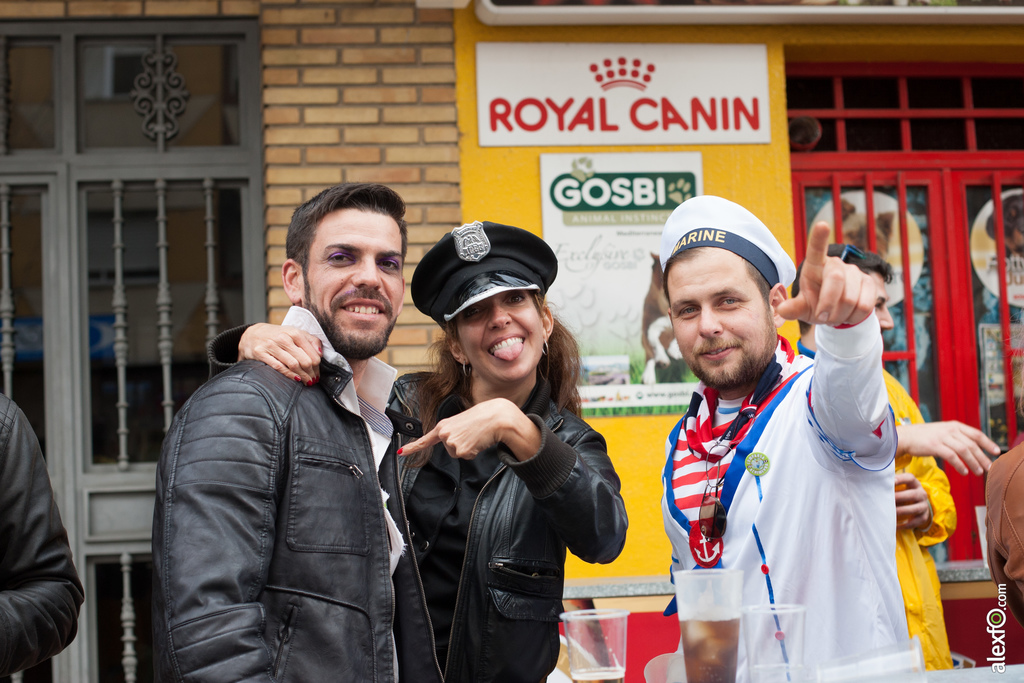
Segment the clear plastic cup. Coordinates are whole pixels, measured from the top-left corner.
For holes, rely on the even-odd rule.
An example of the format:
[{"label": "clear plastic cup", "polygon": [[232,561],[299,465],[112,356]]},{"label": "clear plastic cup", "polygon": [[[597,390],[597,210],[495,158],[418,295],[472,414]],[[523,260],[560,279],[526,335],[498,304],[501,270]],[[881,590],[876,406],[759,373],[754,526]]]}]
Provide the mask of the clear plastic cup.
[{"label": "clear plastic cup", "polygon": [[919,639],[915,636],[897,644],[820,664],[817,669],[817,683],[852,683],[856,681],[875,681],[884,680],[888,683],[925,683],[926,679],[924,657]]},{"label": "clear plastic cup", "polygon": [[805,680],[804,657],[804,632],[806,609],[803,605],[789,604],[767,604],[743,607],[741,621],[751,683],[791,683]]},{"label": "clear plastic cup", "polygon": [[575,682],[592,681],[607,683],[622,683],[625,674],[626,658],[628,611],[619,609],[591,609],[566,612],[560,615],[565,627],[571,677]]},{"label": "clear plastic cup", "polygon": [[681,636],[681,645],[688,683],[734,683],[736,675],[743,580],[743,570],[727,569],[675,571],[674,577]]}]

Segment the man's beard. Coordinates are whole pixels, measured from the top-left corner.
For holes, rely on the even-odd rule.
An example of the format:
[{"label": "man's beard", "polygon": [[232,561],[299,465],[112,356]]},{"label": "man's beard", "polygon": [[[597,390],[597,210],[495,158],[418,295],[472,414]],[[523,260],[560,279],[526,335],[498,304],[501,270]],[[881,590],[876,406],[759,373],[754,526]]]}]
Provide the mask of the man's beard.
[{"label": "man's beard", "polygon": [[737,367],[730,369],[709,368],[701,364],[700,355],[730,345],[728,344],[708,344],[694,350],[692,361],[687,361],[693,373],[707,386],[723,393],[756,386],[775,353],[777,346],[777,332],[771,320],[767,319],[762,338],[748,341],[737,349],[743,354]]},{"label": "man's beard", "polygon": [[[305,294],[308,309],[317,320],[333,349],[349,360],[366,360],[382,352],[386,347],[390,335],[396,323],[391,304],[377,291],[365,288],[358,288],[331,302],[331,309],[329,314],[312,303],[307,279]],[[344,329],[338,326],[333,314],[353,299],[366,299],[379,302],[389,323],[385,330],[378,332]]]}]

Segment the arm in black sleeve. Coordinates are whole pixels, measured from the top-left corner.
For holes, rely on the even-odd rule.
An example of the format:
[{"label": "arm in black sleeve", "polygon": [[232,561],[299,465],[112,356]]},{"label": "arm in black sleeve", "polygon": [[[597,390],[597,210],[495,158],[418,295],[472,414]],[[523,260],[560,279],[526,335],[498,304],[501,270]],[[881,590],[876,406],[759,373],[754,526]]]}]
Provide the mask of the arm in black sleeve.
[{"label": "arm in black sleeve", "polygon": [[207,352],[209,368],[209,377],[212,378],[224,370],[234,365],[238,360],[238,350],[241,338],[243,334],[252,324],[245,324],[225,331],[219,334],[207,344]]},{"label": "arm in black sleeve", "polygon": [[0,676],[23,670],[56,655],[72,641],[77,631],[77,618],[83,599],[83,589],[73,563],[66,531],[62,523],[36,436],[23,413],[13,402],[0,396],[0,558]]},{"label": "arm in black sleeve", "polygon": [[620,482],[608,455],[605,439],[575,416],[565,416],[572,428],[563,431],[568,440],[564,441],[536,415],[530,414],[530,418],[541,431],[541,447],[531,459],[520,462],[508,453],[502,453],[501,459],[525,484],[547,516],[549,522],[573,553],[585,561],[593,563],[608,563],[618,557],[624,545],[628,521],[623,499],[620,493]]},{"label": "arm in black sleeve", "polygon": [[265,615],[259,597],[266,584],[268,567],[273,550],[278,503],[275,486],[279,473],[284,428],[261,388],[234,373],[211,380],[193,395],[179,413],[166,438],[158,467],[153,535],[154,589],[154,647],[158,679],[164,683],[201,680],[207,683],[271,682],[272,658],[264,639]]}]

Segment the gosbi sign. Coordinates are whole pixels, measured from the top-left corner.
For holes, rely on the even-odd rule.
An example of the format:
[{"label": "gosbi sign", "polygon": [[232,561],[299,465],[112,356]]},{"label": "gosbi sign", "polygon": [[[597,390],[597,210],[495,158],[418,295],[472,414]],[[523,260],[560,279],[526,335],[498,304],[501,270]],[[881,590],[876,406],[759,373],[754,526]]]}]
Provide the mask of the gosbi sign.
[{"label": "gosbi sign", "polygon": [[676,413],[684,411],[692,394],[694,380],[675,343],[663,288],[659,253],[662,228],[674,208],[702,191],[702,154],[694,152],[540,154],[543,236],[558,257],[558,277],[548,293],[548,300],[559,317],[577,336],[584,373],[579,387],[585,416]]},{"label": "gosbi sign", "polygon": [[766,47],[762,45],[541,43],[481,43],[476,44],[479,146],[718,144],[770,143],[770,127]]}]

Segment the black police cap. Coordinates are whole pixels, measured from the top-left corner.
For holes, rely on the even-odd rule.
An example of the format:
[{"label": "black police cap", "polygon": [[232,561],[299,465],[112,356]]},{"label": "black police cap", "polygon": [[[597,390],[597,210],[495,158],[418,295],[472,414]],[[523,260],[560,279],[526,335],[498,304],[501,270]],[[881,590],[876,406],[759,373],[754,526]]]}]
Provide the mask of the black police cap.
[{"label": "black police cap", "polygon": [[[557,260],[554,253],[544,240],[530,232],[519,228],[486,221],[463,225],[440,239],[423,257],[413,273],[410,288],[415,307],[443,326],[445,322],[445,315],[455,312],[470,293],[480,293],[494,287],[518,280],[536,286],[543,295],[557,275]],[[495,278],[490,285],[484,284],[481,290],[480,275],[498,273],[515,277]]]}]

